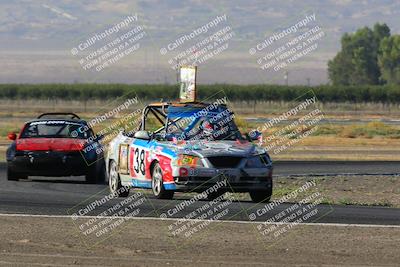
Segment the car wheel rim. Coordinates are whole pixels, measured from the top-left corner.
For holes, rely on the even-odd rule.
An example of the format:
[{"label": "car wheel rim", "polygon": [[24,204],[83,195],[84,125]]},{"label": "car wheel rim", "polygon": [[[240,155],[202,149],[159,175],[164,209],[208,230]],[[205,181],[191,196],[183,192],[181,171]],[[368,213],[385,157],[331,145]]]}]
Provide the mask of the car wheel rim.
[{"label": "car wheel rim", "polygon": [[160,194],[162,186],[162,177],[161,170],[160,168],[156,168],[154,171],[152,182],[152,188],[155,195],[158,196]]},{"label": "car wheel rim", "polygon": [[117,190],[118,182],[118,176],[115,164],[112,164],[110,170],[109,185],[112,192],[115,192]]}]

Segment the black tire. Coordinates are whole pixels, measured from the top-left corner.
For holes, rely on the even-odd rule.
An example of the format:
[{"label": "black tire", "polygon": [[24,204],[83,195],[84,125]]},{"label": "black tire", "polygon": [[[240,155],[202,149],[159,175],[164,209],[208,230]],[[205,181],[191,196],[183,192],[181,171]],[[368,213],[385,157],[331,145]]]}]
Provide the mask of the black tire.
[{"label": "black tire", "polygon": [[152,188],[153,194],[156,198],[161,199],[172,199],[174,195],[174,191],[170,190],[166,190],[163,184],[163,181],[162,170],[158,162],[154,166],[152,173]]},{"label": "black tire", "polygon": [[101,184],[105,184],[106,182],[107,173],[106,172],[105,162],[102,159],[102,162],[101,162],[97,172],[98,172],[97,178],[97,182]]},{"label": "black tire", "polygon": [[211,201],[216,199],[226,193],[226,191],[224,190],[217,190],[217,191],[209,193],[207,196],[207,200]]},{"label": "black tire", "polygon": [[27,175],[25,174],[15,172],[10,169],[11,168],[7,166],[7,180],[10,181],[18,181],[20,179],[27,179]]},{"label": "black tire", "polygon": [[253,202],[258,203],[266,203],[270,201],[272,194],[272,187],[270,187],[270,188],[262,190],[258,190],[250,191],[249,193],[251,198]]},{"label": "black tire", "polygon": [[114,194],[119,197],[128,197],[129,193],[129,188],[127,187],[122,186],[120,178],[118,171],[118,168],[116,162],[112,160],[110,163],[109,168],[108,179],[109,177],[109,185],[110,193]]},{"label": "black tire", "polygon": [[85,174],[85,179],[87,183],[92,184],[96,184],[98,182],[97,178],[97,174],[96,167],[94,166],[90,166],[88,169],[88,171],[86,175]]}]

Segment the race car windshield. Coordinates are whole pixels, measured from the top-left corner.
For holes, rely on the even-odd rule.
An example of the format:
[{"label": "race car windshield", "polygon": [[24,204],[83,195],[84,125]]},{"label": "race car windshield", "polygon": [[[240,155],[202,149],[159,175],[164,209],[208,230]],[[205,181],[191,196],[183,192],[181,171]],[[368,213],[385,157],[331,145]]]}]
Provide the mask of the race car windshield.
[{"label": "race car windshield", "polygon": [[187,116],[179,117],[179,115],[175,118],[171,120],[166,130],[167,136],[174,136],[183,140],[207,139],[210,140],[231,140],[242,139],[242,136],[234,121],[234,114],[228,109],[224,109],[217,112],[208,112],[203,116]]},{"label": "race car windshield", "polygon": [[83,129],[84,125],[78,123],[63,121],[38,121],[36,122],[32,122],[25,127],[21,135],[21,138],[66,138],[87,139],[89,136],[89,131],[81,130],[79,129]]}]

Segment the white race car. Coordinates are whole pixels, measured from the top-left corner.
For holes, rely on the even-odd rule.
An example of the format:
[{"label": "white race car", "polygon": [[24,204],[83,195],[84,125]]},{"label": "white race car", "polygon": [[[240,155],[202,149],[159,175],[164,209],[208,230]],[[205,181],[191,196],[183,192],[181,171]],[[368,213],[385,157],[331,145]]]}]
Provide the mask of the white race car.
[{"label": "white race car", "polygon": [[[111,192],[124,197],[128,196],[130,187],[152,189],[154,196],[163,199],[171,199],[176,191],[193,192],[203,192],[212,186],[218,185],[214,191],[208,195],[208,199],[213,199],[227,192],[249,192],[252,200],[256,202],[268,202],[272,194],[272,162],[266,150],[252,142],[256,137],[250,138],[250,135],[243,136],[234,122],[234,113],[223,104],[197,103],[157,103],[148,105],[144,108],[140,128],[135,132],[126,133],[121,132],[110,142],[108,152],[106,156],[106,167],[109,179],[109,186]],[[150,127],[154,128],[154,119],[159,123],[159,128],[151,132]],[[153,120],[149,121],[149,115],[153,115]]]}]

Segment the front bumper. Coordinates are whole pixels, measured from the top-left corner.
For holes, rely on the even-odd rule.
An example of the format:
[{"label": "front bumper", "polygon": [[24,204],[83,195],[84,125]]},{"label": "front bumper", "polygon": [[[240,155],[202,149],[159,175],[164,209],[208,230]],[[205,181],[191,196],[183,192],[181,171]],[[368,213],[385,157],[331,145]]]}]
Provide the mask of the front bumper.
[{"label": "front bumper", "polygon": [[219,189],[232,192],[247,192],[255,190],[264,190],[272,188],[272,166],[267,168],[242,169],[238,168],[232,169],[225,169],[203,168],[189,170],[189,176],[179,176],[179,170],[175,171],[174,179],[176,191],[186,191],[201,192],[217,184],[221,185]]},{"label": "front bumper", "polygon": [[69,152],[45,151],[36,151],[34,152],[17,152],[13,158],[7,162],[10,169],[15,172],[36,176],[60,176],[83,175],[87,174],[90,168],[86,160],[79,151]]}]

